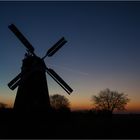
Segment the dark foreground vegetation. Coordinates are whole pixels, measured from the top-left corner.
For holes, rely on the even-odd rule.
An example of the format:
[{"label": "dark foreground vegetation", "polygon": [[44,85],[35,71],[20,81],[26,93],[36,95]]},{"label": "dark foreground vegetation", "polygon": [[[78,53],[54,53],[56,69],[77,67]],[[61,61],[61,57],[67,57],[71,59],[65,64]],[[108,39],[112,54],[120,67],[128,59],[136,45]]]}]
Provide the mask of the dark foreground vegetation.
[{"label": "dark foreground vegetation", "polygon": [[140,125],[140,115],[138,114],[129,114],[121,115],[117,114],[112,116],[108,116],[100,114],[101,115],[96,115],[91,112],[76,112],[58,113],[54,112],[48,115],[49,114],[43,113],[16,113],[9,109],[5,109],[0,111],[0,138],[54,138],[52,139],[59,138],[128,138],[140,138],[140,133],[139,129]]}]

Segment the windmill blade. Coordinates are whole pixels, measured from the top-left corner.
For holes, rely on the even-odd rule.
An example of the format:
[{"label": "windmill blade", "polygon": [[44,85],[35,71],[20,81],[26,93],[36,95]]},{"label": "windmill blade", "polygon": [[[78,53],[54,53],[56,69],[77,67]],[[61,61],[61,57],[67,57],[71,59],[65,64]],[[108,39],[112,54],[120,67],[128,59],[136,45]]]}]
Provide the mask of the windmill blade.
[{"label": "windmill blade", "polygon": [[21,80],[20,78],[19,80],[15,82],[12,86],[8,87],[12,90],[13,90],[20,84]]},{"label": "windmill blade", "polygon": [[32,52],[30,53],[34,54],[34,48],[33,47],[29,42],[18,29],[14,24],[9,25],[8,27],[17,37],[25,46],[29,52]]},{"label": "windmill blade", "polygon": [[60,85],[68,94],[72,93],[73,89],[59,76],[53,69],[47,68],[47,73]]},{"label": "windmill blade", "polygon": [[18,80],[19,82],[19,80],[21,77],[21,73],[19,73],[15,78],[8,83],[8,86],[11,90],[10,86],[11,88]]},{"label": "windmill blade", "polygon": [[46,56],[50,57],[56,53],[63,45],[67,42],[63,36],[62,38],[49,49],[46,54],[43,58],[43,60]]}]

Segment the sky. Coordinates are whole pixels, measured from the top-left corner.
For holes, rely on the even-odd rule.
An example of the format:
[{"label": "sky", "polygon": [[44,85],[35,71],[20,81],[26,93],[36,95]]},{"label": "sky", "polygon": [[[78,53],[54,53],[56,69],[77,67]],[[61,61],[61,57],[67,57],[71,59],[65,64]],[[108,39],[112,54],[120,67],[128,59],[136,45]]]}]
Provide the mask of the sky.
[{"label": "sky", "polygon": [[140,112],[140,36],[140,2],[71,2],[62,1],[60,2],[30,2],[4,2],[0,2],[0,102],[4,102],[13,105],[16,95],[17,89],[13,91],[8,88],[7,84],[11,80],[20,72],[22,64],[22,60],[26,51],[24,46],[8,28],[9,24],[14,23],[26,37],[35,48],[35,52],[38,56],[43,57],[48,49],[63,36],[65,37],[68,42],[53,56],[45,59],[46,65],[56,71],[73,89],[73,93],[69,95],[46,74],[48,82],[49,92],[50,95],[57,94],[63,95],[68,98],[71,103],[71,109],[88,109],[92,108],[91,96],[98,94],[101,90],[108,88],[111,90],[126,93],[130,99],[127,108],[127,112]]}]

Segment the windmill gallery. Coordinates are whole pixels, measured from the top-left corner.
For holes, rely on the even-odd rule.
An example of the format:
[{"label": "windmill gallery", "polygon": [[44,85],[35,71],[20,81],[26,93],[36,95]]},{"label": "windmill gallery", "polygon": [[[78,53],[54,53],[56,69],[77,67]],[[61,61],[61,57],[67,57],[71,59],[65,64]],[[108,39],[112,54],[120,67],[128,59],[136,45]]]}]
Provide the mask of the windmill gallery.
[{"label": "windmill gallery", "polygon": [[51,57],[67,42],[64,37],[63,37],[48,50],[44,57],[41,58],[37,56],[34,52],[34,48],[14,24],[12,24],[8,26],[9,28],[24,45],[27,49],[27,53],[25,53],[25,57],[23,60],[21,69],[21,73],[20,73],[12,80],[8,83],[8,87],[12,90],[14,90],[17,86],[18,88],[17,93],[14,105],[14,110],[21,111],[49,111],[50,109],[49,91],[48,90],[46,75],[45,73],[47,72],[63,89],[69,94],[73,91],[69,85],[52,69],[47,67],[45,64],[44,59],[47,57]]}]

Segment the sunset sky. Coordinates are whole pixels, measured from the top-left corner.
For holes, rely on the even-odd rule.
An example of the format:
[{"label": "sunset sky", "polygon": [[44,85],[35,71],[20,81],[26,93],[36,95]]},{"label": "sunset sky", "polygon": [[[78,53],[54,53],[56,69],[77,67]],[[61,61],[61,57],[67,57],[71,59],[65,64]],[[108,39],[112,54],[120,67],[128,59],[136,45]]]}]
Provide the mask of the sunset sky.
[{"label": "sunset sky", "polygon": [[140,112],[140,2],[0,2],[0,102],[4,102],[13,105],[17,89],[13,91],[8,88],[7,83],[15,77],[19,73],[26,50],[24,46],[8,28],[9,24],[14,23],[27,38],[34,47],[37,55],[41,57],[45,55],[46,51],[63,36],[65,37],[68,42],[53,56],[45,59],[46,65],[52,68],[74,89],[73,94],[69,95],[47,75],[49,91],[50,95],[55,94],[60,94],[66,96],[71,103],[71,109],[88,109],[92,107],[91,96],[96,95],[102,90],[106,88],[127,94],[131,100],[127,107],[127,112]]}]

